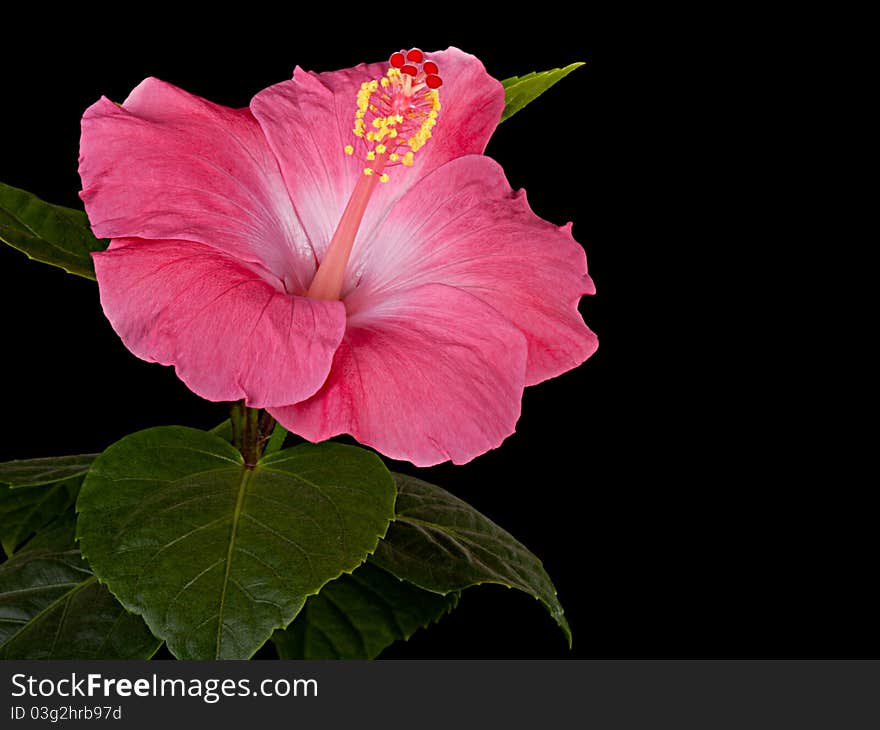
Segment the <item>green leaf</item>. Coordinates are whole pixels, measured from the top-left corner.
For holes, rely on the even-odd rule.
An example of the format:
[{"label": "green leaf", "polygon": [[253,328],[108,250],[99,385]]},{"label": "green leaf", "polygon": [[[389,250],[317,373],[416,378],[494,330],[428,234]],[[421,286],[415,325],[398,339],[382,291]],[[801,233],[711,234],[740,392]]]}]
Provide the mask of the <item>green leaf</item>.
[{"label": "green leaf", "polygon": [[29,535],[40,530],[73,505],[76,499],[83,477],[79,476],[53,484],[24,489],[13,489],[8,486],[0,485],[0,544],[7,556],[11,556]]},{"label": "green leaf", "polygon": [[539,559],[508,533],[465,502],[436,486],[412,477],[395,474],[398,492],[396,510],[397,516],[372,558],[372,562],[398,577],[429,591],[447,593],[482,583],[495,583],[526,592],[542,602],[563,631],[571,646],[571,633],[552,583]]},{"label": "green leaf", "polygon": [[170,651],[180,659],[250,658],[277,628],[285,628],[302,608],[308,596],[317,593],[327,582],[357,567],[374,549],[394,515],[395,483],[378,457],[366,450],[337,444],[303,445],[263,457],[254,468],[246,467],[239,452],[224,440],[202,431],[180,427],[160,427],[133,434],[112,445],[94,462],[78,499],[80,547],[97,574],[128,609],[143,616],[155,635],[165,640]]},{"label": "green leaf", "polygon": [[14,551],[30,534],[39,530],[68,509],[74,502],[80,486],[96,454],[85,454],[72,456],[50,457],[0,463],[0,544],[7,555],[12,555]]},{"label": "green leaf", "polygon": [[161,643],[151,635],[142,619],[126,612],[105,587],[98,582],[76,548],[74,540],[75,516],[72,512],[39,534],[16,555],[0,566],[0,659],[147,659],[153,655]]},{"label": "green leaf", "polygon": [[438,620],[457,605],[459,594],[442,595],[425,591],[401,580],[368,562],[349,575],[344,575],[324,587],[318,595],[309,598],[304,608],[286,631],[276,631],[273,640],[282,659],[372,659],[393,642],[407,639],[419,628],[425,627]]},{"label": "green leaf", "polygon": [[24,460],[18,460],[0,463],[0,483],[8,485],[13,488],[38,486],[52,484],[68,479],[78,477],[83,478],[98,454],[83,454],[70,456],[48,457]]},{"label": "green leaf", "polygon": [[210,430],[209,433],[219,437],[228,443],[231,443],[233,439],[233,432],[232,421],[228,418]]},{"label": "green leaf", "polygon": [[90,253],[105,250],[109,241],[96,239],[90,230],[88,218],[84,212],[47,203],[34,195],[23,190],[0,183],[0,240],[26,254],[29,258],[61,268],[70,273],[94,280],[95,276]]},{"label": "green leaf", "polygon": [[583,66],[584,62],[575,62],[563,68],[557,68],[541,72],[533,72],[521,77],[511,77],[501,82],[505,91],[505,107],[500,120],[502,122],[508,119],[578,67]]}]

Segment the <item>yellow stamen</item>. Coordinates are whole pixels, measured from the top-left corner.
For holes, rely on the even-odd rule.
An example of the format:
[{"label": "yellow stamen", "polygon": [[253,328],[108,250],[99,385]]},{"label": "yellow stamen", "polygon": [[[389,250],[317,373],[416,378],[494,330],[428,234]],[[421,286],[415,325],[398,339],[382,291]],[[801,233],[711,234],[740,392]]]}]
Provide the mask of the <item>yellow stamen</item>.
[{"label": "yellow stamen", "polygon": [[[390,176],[384,172],[385,166],[401,164],[407,167],[414,166],[414,155],[431,139],[433,127],[437,124],[440,106],[438,90],[427,88],[424,75],[409,76],[393,66],[380,78],[361,83],[357,95],[353,134],[365,142],[363,148],[359,147],[357,157],[369,165],[362,168],[363,175],[376,177],[378,181],[386,183]],[[345,145],[346,155],[354,155],[355,145]]]}]

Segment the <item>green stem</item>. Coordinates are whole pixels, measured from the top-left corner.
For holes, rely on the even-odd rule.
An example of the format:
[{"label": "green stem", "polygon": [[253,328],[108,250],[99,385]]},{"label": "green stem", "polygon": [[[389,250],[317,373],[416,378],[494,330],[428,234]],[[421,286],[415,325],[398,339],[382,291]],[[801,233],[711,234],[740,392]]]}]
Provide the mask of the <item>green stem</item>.
[{"label": "green stem", "polygon": [[252,468],[256,465],[262,455],[276,424],[274,418],[266,412],[258,409],[247,407],[242,400],[233,404],[231,408],[231,418],[233,434],[233,444],[241,453],[247,466]]}]

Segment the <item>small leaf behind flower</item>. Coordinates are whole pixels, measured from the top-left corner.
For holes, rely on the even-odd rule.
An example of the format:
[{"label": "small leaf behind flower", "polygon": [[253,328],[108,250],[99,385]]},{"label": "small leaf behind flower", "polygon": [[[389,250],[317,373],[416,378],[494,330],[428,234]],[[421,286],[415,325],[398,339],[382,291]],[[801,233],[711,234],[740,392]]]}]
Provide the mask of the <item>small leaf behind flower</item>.
[{"label": "small leaf behind flower", "polygon": [[76,548],[74,540],[75,514],[71,511],[38,535],[13,557],[0,566],[0,659],[146,659],[153,655],[161,643],[151,635],[142,619],[126,612],[106,588],[99,583]]},{"label": "small leaf behind flower", "polygon": [[500,122],[507,120],[574,70],[585,64],[581,62],[575,62],[563,68],[557,68],[541,72],[533,72],[521,77],[511,77],[501,82],[505,90],[505,107],[501,117]]},{"label": "small leaf behind flower", "polygon": [[543,603],[571,643],[571,632],[551,581],[538,558],[512,536],[468,504],[437,486],[409,476],[394,474],[398,492],[396,508],[397,516],[371,559],[375,564],[396,576],[429,591],[448,593],[483,583],[496,583],[526,592]]},{"label": "small leaf behind flower", "polygon": [[88,218],[84,212],[48,203],[26,191],[0,183],[0,240],[26,254],[29,258],[61,268],[70,273],[94,280],[95,276],[90,253],[104,250],[109,242],[95,238],[90,229]]},{"label": "small leaf behind flower", "polygon": [[373,659],[395,641],[408,639],[415,631],[437,621],[457,605],[459,593],[441,595],[420,589],[367,562],[349,575],[344,575],[324,587],[318,595],[309,598],[304,608],[287,630],[274,632],[273,641],[282,659]]}]

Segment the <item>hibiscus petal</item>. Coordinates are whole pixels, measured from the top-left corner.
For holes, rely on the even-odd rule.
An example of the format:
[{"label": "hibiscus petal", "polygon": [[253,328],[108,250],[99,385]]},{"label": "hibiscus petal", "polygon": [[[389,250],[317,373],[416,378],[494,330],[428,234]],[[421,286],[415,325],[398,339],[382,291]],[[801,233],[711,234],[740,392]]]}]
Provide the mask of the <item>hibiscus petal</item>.
[{"label": "hibiscus petal", "polygon": [[304,293],[315,271],[315,257],[294,213],[276,161],[259,126],[248,109],[237,110],[219,106],[154,78],[143,81],[120,107],[104,97],[83,114],[79,173],[83,182],[82,197],[96,236],[112,238],[130,237],[187,240],[206,244],[246,261],[262,265],[292,291]]},{"label": "hibiscus petal", "polygon": [[335,356],[332,371],[322,389],[313,398],[293,406],[268,410],[284,426],[312,441],[320,441],[345,432],[391,458],[408,460],[418,466],[427,466],[451,459],[456,464],[464,463],[497,446],[513,432],[519,416],[526,357],[526,342],[520,331],[490,307],[468,293],[444,285],[428,285],[391,294],[373,308],[350,317],[348,330]]},{"label": "hibiscus petal", "polygon": [[[315,73],[296,68],[293,79],[267,88],[253,98],[251,108],[278,159],[294,205],[320,261],[365,163],[343,153],[343,148],[354,140],[352,132],[358,90],[362,82],[380,78],[389,69],[386,63],[366,64],[334,72]],[[374,194],[361,227],[360,239],[382,219],[393,202],[433,169],[458,156],[483,152],[504,108],[504,92],[500,82],[489,76],[479,59],[454,47],[445,51],[426,54],[440,66],[444,84],[440,91],[442,108],[431,139],[415,156],[415,164],[410,168],[395,168],[391,183],[379,187]]]},{"label": "hibiscus petal", "polygon": [[260,407],[298,402],[314,394],[325,380],[345,328],[345,309],[340,301],[321,301],[292,296],[277,290],[240,262],[205,245],[183,241],[155,241],[116,239],[106,252],[93,254],[102,307],[111,324],[128,349],[144,360],[175,366],[177,375],[197,394],[211,401],[232,401],[244,398],[249,406]]},{"label": "hibiscus petal", "polygon": [[519,327],[529,341],[526,385],[533,385],[575,367],[593,354],[598,344],[596,336],[588,329],[577,309],[580,296],[595,293],[583,248],[572,238],[570,225],[560,228],[534,215],[522,191],[513,193],[500,166],[488,157],[472,156],[456,159],[433,172],[398,202],[375,235],[356,251],[349,268],[363,272],[358,287],[345,299],[349,312],[356,312],[395,291],[436,282],[458,287],[485,301]]}]

